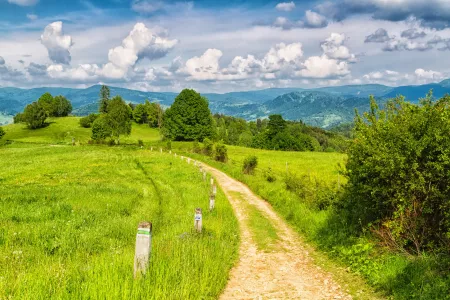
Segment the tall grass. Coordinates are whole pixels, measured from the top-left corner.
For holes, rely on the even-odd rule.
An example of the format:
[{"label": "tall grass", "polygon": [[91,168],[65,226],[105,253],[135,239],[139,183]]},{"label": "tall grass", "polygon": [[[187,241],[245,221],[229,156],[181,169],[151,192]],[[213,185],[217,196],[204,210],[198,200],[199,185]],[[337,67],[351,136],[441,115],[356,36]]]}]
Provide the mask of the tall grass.
[{"label": "tall grass", "polygon": [[[0,299],[214,299],[220,294],[227,281],[229,271],[236,259],[239,240],[238,225],[231,208],[223,193],[218,191],[215,210],[211,213],[204,209],[203,220],[204,231],[200,234],[193,231],[194,208],[199,207],[208,208],[208,185],[194,166],[189,166],[172,156],[135,148],[85,146],[77,147],[11,144],[0,149]],[[144,220],[153,222],[153,238],[150,265],[146,276],[138,280],[133,280],[133,263],[136,232],[138,223]]]}]

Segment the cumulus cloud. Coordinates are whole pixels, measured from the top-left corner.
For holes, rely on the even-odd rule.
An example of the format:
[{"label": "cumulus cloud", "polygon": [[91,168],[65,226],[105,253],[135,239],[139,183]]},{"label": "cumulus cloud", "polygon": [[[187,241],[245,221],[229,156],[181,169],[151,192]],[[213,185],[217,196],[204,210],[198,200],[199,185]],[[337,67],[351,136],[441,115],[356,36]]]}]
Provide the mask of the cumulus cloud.
[{"label": "cumulus cloud", "polygon": [[356,14],[369,14],[375,19],[394,21],[402,21],[411,18],[417,19],[422,25],[435,28],[448,27],[450,20],[450,1],[446,0],[397,0],[393,1],[379,0],[339,0],[335,1],[328,1],[317,6],[318,11],[323,14],[340,21]]},{"label": "cumulus cloud", "polygon": [[377,71],[369,73],[363,76],[363,82],[370,83],[374,83],[385,84],[393,86],[396,86],[404,84],[426,84],[435,82],[439,82],[446,78],[448,74],[443,73],[431,70],[425,70],[421,68],[417,68],[413,73],[402,73],[395,71],[389,70]]},{"label": "cumulus cloud", "polygon": [[47,66],[45,65],[38,64],[33,62],[32,61],[26,69],[28,73],[32,76],[43,76],[47,75]]},{"label": "cumulus cloud", "polygon": [[295,4],[292,0],[291,2],[283,2],[279,3],[276,5],[276,9],[280,11],[284,11],[288,12],[293,10],[295,8]]},{"label": "cumulus cloud", "polygon": [[409,39],[416,39],[425,37],[427,35],[424,31],[420,31],[416,28],[411,28],[406,30],[401,33],[401,37]]},{"label": "cumulus cloud", "polygon": [[383,43],[388,41],[391,39],[388,34],[388,33],[385,29],[381,28],[378,28],[374,33],[369,35],[370,36],[366,36],[365,43]]},{"label": "cumulus cloud", "polygon": [[209,80],[218,79],[219,75],[219,60],[223,54],[221,50],[215,49],[207,49],[204,54],[199,57],[196,56],[186,61],[185,70],[191,77],[191,79],[200,80]]},{"label": "cumulus cloud", "polygon": [[301,24],[304,26],[302,27],[311,28],[322,28],[327,26],[328,24],[326,17],[310,10],[305,11],[305,17]]},{"label": "cumulus cloud", "polygon": [[42,35],[41,36],[41,43],[46,47],[51,61],[57,64],[69,64],[71,60],[70,49],[73,44],[71,36],[63,34],[63,23],[60,21],[49,24],[46,26]]},{"label": "cumulus cloud", "polygon": [[351,62],[356,62],[356,56],[350,52],[350,51],[344,44],[346,38],[345,34],[333,33],[325,41],[321,43],[321,47],[324,53],[328,58],[335,59],[343,60]]},{"label": "cumulus cloud", "polygon": [[40,0],[8,0],[9,3],[14,4],[21,6],[32,6],[36,5],[39,1]]},{"label": "cumulus cloud", "polygon": [[424,51],[431,50],[432,46],[429,44],[425,42],[418,42],[402,39],[392,39],[385,44],[383,48],[383,51],[390,51],[388,52],[397,51],[401,51],[405,50],[410,51]]},{"label": "cumulus cloud", "polygon": [[297,72],[296,75],[303,77],[310,78],[331,78],[340,76],[344,76],[350,74],[348,67],[348,63],[344,61],[339,61],[335,59],[330,58],[325,55],[320,56],[314,56],[307,59],[304,63],[305,68]]}]

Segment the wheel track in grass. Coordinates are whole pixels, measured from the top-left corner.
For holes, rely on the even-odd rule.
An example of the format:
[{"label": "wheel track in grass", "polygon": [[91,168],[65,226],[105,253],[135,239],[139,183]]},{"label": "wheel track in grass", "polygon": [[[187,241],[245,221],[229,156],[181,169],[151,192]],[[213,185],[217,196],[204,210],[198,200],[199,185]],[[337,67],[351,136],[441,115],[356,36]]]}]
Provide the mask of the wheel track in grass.
[{"label": "wheel track in grass", "polygon": [[[231,203],[240,226],[241,236],[241,242],[239,252],[239,260],[230,273],[230,279],[220,299],[353,299],[348,293],[344,292],[340,285],[333,280],[332,275],[316,265],[309,254],[310,248],[304,245],[299,235],[290,228],[284,220],[279,217],[268,203],[255,195],[247,186],[216,169],[202,163],[200,164],[214,177]],[[250,204],[269,220],[276,229],[278,237],[275,247],[271,247],[270,251],[259,250],[257,244],[253,239],[252,229],[248,225],[249,216],[245,209]]]}]

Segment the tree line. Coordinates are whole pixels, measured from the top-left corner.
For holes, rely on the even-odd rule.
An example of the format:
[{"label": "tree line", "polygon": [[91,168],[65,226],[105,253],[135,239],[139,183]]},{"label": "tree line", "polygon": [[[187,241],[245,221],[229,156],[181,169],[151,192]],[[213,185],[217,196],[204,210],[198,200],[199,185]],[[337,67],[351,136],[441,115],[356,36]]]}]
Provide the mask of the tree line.
[{"label": "tree line", "polygon": [[46,126],[46,121],[48,117],[64,117],[69,115],[72,111],[72,105],[70,101],[61,95],[53,97],[50,93],[44,93],[38,100],[26,106],[23,112],[19,113],[14,116],[14,123],[25,122],[30,129],[36,129],[41,128]]}]

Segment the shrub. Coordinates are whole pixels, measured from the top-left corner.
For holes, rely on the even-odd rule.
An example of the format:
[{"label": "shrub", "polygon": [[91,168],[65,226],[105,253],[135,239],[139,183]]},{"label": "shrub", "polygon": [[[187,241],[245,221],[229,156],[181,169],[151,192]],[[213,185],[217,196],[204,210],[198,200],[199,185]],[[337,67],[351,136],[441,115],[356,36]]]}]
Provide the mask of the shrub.
[{"label": "shrub", "polygon": [[91,128],[94,121],[100,116],[97,114],[91,114],[87,116],[80,119],[79,123],[81,124],[79,125],[85,128]]},{"label": "shrub", "polygon": [[403,96],[388,101],[384,109],[380,109],[372,97],[371,102],[371,110],[362,117],[357,115],[355,123],[355,139],[349,149],[348,161],[346,166],[348,182],[343,205],[351,217],[350,221],[357,226],[370,227],[380,234],[385,243],[407,251],[417,253],[426,250],[444,249],[448,252],[450,241],[450,202],[448,198],[450,191],[450,182],[448,174],[450,167],[450,109],[450,96],[446,96],[437,101],[433,101],[431,93],[426,98],[421,100],[419,106],[404,101]]},{"label": "shrub", "polygon": [[102,141],[106,139],[107,138],[112,136],[112,131],[109,120],[107,115],[102,115],[96,119],[93,123],[92,128],[92,134],[91,138],[94,140],[98,141]]},{"label": "shrub", "polygon": [[0,129],[0,141],[5,134],[5,131],[4,130],[1,126]]},{"label": "shrub", "polygon": [[13,118],[14,124],[21,123],[21,122],[25,122],[24,114],[22,113],[17,113]]},{"label": "shrub", "polygon": [[28,105],[27,105],[24,111],[23,120],[27,123],[28,127],[28,128],[33,129],[41,128],[45,126],[45,122],[48,116],[48,115],[45,109],[38,102],[34,102]]},{"label": "shrub", "polygon": [[201,149],[198,141],[197,140],[193,142],[193,149],[192,149],[194,153],[201,153]]},{"label": "shrub", "polygon": [[166,144],[166,149],[168,150],[172,150],[172,147],[171,140],[168,140]]},{"label": "shrub", "polygon": [[139,139],[138,141],[138,145],[139,147],[143,147],[144,145],[144,144],[143,140]]},{"label": "shrub", "polygon": [[218,161],[223,162],[227,162],[228,160],[227,149],[225,145],[221,142],[220,142],[216,144],[215,151],[215,160]]},{"label": "shrub", "polygon": [[264,178],[269,182],[274,182],[276,181],[276,177],[274,173],[273,174],[273,170],[269,167],[264,173]]},{"label": "shrub", "polygon": [[256,168],[258,163],[257,158],[256,156],[247,156],[244,160],[243,164],[243,168],[242,170],[244,174],[254,174],[254,172]]},{"label": "shrub", "polygon": [[214,145],[212,141],[208,138],[205,138],[203,142],[203,154],[208,156],[212,156],[214,151]]}]

